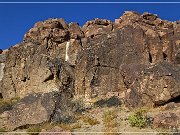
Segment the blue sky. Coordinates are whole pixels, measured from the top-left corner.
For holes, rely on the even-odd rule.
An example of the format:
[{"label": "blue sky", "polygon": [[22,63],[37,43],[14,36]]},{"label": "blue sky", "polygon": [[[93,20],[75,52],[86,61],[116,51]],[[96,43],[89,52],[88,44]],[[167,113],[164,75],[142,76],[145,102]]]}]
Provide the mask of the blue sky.
[{"label": "blue sky", "polygon": [[[136,11],[141,13],[146,12],[157,14],[160,18],[171,21],[180,20],[180,4],[11,4],[4,4],[0,3],[0,48],[5,49],[18,43],[22,41],[24,34],[38,21],[43,21],[49,18],[64,18],[68,22],[78,22],[82,26],[86,21],[91,20],[95,18],[99,18],[108,19],[113,21],[118,18],[122,15],[124,11],[131,10]],[[101,1],[109,1],[107,0],[98,0]],[[0,0],[1,3],[4,0]],[[116,0],[110,0],[113,1],[118,1]],[[38,0],[43,1],[45,0]],[[14,1],[10,0],[8,1]],[[23,1],[19,0],[17,1]],[[36,1],[32,0],[30,1]],[[74,1],[70,0],[68,1]],[[83,1],[79,0],[77,1]],[[165,0],[163,1],[169,1]],[[173,1],[179,1],[175,0]],[[56,1],[58,0],[53,0]],[[121,0],[124,1],[126,0]],[[141,0],[136,0],[139,1]],[[163,0],[158,0],[161,1]]]}]

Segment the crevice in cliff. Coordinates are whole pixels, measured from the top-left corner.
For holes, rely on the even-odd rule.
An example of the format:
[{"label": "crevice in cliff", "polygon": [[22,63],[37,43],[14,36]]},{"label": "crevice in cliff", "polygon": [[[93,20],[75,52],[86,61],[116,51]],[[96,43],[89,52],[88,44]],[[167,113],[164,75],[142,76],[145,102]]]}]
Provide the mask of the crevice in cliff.
[{"label": "crevice in cliff", "polygon": [[[13,88],[15,95],[16,93],[16,89],[15,84],[13,80],[12,75],[11,78],[10,78],[12,82],[11,84]],[[12,94],[12,92],[9,93]]]},{"label": "crevice in cliff", "polygon": [[92,38],[94,38],[94,35],[89,36]]},{"label": "crevice in cliff", "polygon": [[176,103],[180,103],[180,95],[178,96],[173,98],[168,101],[167,103],[173,102]]},{"label": "crevice in cliff", "polygon": [[166,102],[161,101],[163,102],[155,102],[155,103],[154,107],[163,106],[169,103],[180,103],[180,95],[176,97],[173,97],[169,100]]},{"label": "crevice in cliff", "polygon": [[129,88],[125,81],[125,76],[122,71],[120,73],[122,77],[124,86],[125,86],[126,90],[129,89]]},{"label": "crevice in cliff", "polygon": [[50,116],[50,117],[48,121],[50,124],[52,122],[56,113],[57,108],[55,104],[55,107],[51,115]]},{"label": "crevice in cliff", "polygon": [[167,53],[166,55],[163,51],[163,60],[165,61],[169,60],[167,58]]},{"label": "crevice in cliff", "polygon": [[15,131],[19,129],[26,129],[30,127],[31,126],[33,126],[28,124],[26,125],[20,126],[15,128],[13,131]]},{"label": "crevice in cliff", "polygon": [[0,99],[3,99],[3,96],[1,92],[0,95]]},{"label": "crevice in cliff", "polygon": [[36,124],[28,124],[17,127],[12,131],[15,131],[20,130],[27,129],[31,127],[35,127],[33,126],[38,127],[39,127],[44,123],[38,123]]},{"label": "crevice in cliff", "polygon": [[54,75],[53,74],[49,76],[42,82],[46,82],[54,79]]},{"label": "crevice in cliff", "polygon": [[91,88],[92,87],[97,85],[97,81],[98,77],[97,76],[98,68],[96,68],[94,72],[93,77],[90,83]]},{"label": "crevice in cliff", "polygon": [[152,56],[149,51],[149,62],[152,63]]}]

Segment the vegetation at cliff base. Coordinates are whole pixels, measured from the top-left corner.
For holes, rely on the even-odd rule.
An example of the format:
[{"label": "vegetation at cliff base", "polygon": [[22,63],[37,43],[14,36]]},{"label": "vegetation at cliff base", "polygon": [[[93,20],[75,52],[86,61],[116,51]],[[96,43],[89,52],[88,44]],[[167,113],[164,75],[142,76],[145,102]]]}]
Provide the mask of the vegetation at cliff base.
[{"label": "vegetation at cliff base", "polygon": [[146,116],[147,111],[144,109],[139,109],[137,110],[131,114],[128,118],[128,120],[131,126],[133,126],[141,128],[145,127],[147,124],[147,114]]}]

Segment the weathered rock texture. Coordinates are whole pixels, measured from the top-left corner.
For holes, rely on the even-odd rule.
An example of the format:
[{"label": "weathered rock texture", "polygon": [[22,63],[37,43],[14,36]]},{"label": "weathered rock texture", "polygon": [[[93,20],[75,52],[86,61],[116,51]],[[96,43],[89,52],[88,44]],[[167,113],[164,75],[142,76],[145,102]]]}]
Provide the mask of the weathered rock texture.
[{"label": "weathered rock texture", "polygon": [[[178,63],[179,55],[179,38],[178,34],[179,28],[179,24],[161,20],[155,15],[146,13],[142,15],[132,12],[126,12],[121,18],[116,20],[111,31],[104,31],[100,34],[94,34],[95,36],[82,41],[82,45],[83,49],[79,53],[78,61],[75,72],[76,77],[75,82],[75,86],[76,94],[90,94],[90,97],[94,95],[101,95],[111,91],[118,91],[120,94],[124,92],[126,93],[125,99],[126,103],[129,107],[137,107],[146,105],[151,106],[163,104],[180,95],[179,68],[179,61]],[[94,20],[85,24],[93,25],[90,27],[98,27]]]},{"label": "weathered rock texture", "polygon": [[9,131],[13,130],[17,128],[23,127],[35,124],[39,124],[45,122],[71,122],[73,119],[72,109],[73,107],[70,100],[69,93],[65,92],[51,92],[49,93],[43,93],[31,94],[23,98],[14,106],[12,110],[4,112],[0,117],[5,119],[3,125],[6,126]]},{"label": "weathered rock texture", "polygon": [[7,51],[4,72],[2,72],[2,64],[0,69],[2,75],[1,88],[3,98],[21,97],[22,98],[30,94],[34,93],[64,92],[68,91],[68,95],[71,99],[74,96],[82,95],[86,98],[91,98],[101,96],[111,92],[118,92],[120,97],[123,97],[126,105],[131,108],[146,106],[152,107],[165,104],[180,96],[180,24],[177,22],[171,22],[162,20],[156,15],[145,13],[141,15],[135,12],[127,11],[118,19],[113,22],[103,19],[95,19],[86,23],[81,29],[76,22],[68,24],[62,19],[49,19],[43,22],[39,22],[25,34],[23,42],[17,45],[12,47]]},{"label": "weathered rock texture", "polygon": [[128,87],[128,89],[126,93],[126,99],[125,103],[130,107],[130,106],[134,108],[135,107],[147,106],[151,107],[156,106],[163,105],[169,101],[179,97],[180,89],[180,76],[179,67],[173,66],[166,62],[162,62],[164,63],[159,63],[155,65],[143,67],[142,65],[126,65],[123,70],[124,81]]},{"label": "weathered rock texture", "polygon": [[[63,19],[49,19],[48,21],[36,23],[34,28],[30,29],[30,31],[26,34],[24,38],[24,42],[21,43],[9,49],[6,59],[6,65],[4,77],[2,81],[2,92],[4,98],[10,98],[16,96],[23,97],[29,93],[34,92],[40,92],[59,91],[59,84],[67,83],[65,81],[68,83],[72,82],[72,84],[67,87],[72,87],[74,79],[73,79],[73,66],[76,60],[78,49],[80,49],[80,42],[79,38],[84,35],[76,23],[72,23],[67,25]],[[72,38],[72,34],[74,35]]]}]

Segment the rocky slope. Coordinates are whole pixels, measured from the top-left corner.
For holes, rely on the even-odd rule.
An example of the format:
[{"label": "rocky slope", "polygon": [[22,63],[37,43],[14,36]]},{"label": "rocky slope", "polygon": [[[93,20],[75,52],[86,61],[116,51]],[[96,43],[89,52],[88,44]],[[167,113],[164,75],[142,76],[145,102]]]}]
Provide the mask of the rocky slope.
[{"label": "rocky slope", "polygon": [[[179,22],[171,22],[162,20],[156,15],[148,13],[140,14],[135,12],[127,11],[118,19],[113,22],[103,19],[95,19],[86,23],[82,28],[76,23],[67,24],[63,19],[49,19],[43,22],[38,22],[25,34],[22,42],[12,47],[5,51],[0,51],[0,97],[4,100],[10,99],[16,97],[22,98],[12,109],[3,113],[3,117],[6,116],[6,121],[1,125],[8,125],[8,130],[14,130],[17,128],[28,125],[40,123],[47,121],[53,122],[54,121],[59,122],[68,120],[72,117],[75,110],[73,102],[74,98],[82,98],[86,104],[90,104],[98,99],[115,96],[119,98],[129,109],[143,107],[151,108],[164,105],[171,102],[180,102],[180,26]],[[44,111],[43,115],[38,114]],[[179,111],[176,115],[180,116]]]}]

